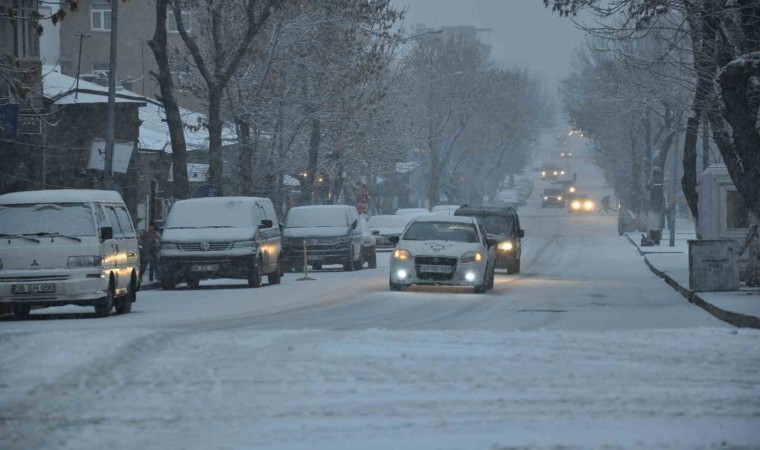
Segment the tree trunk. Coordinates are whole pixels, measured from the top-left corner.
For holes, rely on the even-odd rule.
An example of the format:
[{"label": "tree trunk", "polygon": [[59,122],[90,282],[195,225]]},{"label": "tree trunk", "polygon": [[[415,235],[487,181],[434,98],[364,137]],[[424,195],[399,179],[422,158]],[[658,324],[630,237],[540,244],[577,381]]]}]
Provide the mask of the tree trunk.
[{"label": "tree trunk", "polygon": [[681,182],[683,192],[688,205],[695,222],[698,220],[698,213],[697,168],[697,139],[700,120],[699,109],[696,105],[698,99],[695,95],[694,106],[694,115],[688,118],[684,141],[683,164],[684,173]]},{"label": "tree trunk", "polygon": [[443,168],[437,148],[433,146],[430,153],[427,191],[428,203],[427,207],[431,209],[438,204],[440,196],[440,189],[441,177]]},{"label": "tree trunk", "polygon": [[222,196],[224,191],[222,183],[223,175],[222,136],[222,131],[223,123],[221,117],[221,113],[222,89],[215,88],[209,90],[208,107],[209,115],[207,124],[209,135],[209,169],[208,176],[210,184],[214,185],[216,189],[217,195]]},{"label": "tree trunk", "polygon": [[652,163],[651,187],[650,194],[649,227],[650,231],[657,230],[656,236],[650,236],[656,239],[658,246],[660,241],[665,209],[664,200],[664,172],[668,154],[677,130],[671,130],[662,141],[659,145],[659,149],[655,154]]},{"label": "tree trunk", "polygon": [[172,192],[175,199],[185,199],[189,197],[190,191],[187,169],[187,150],[182,120],[173,90],[173,82],[168,59],[166,21],[168,0],[156,0],[156,25],[153,37],[148,43],[157,62],[158,73],[151,73],[157,81],[161,92],[161,99],[164,109],[169,130],[172,151],[173,181]]},{"label": "tree trunk", "polygon": [[252,175],[253,165],[253,152],[250,133],[250,124],[243,119],[236,120],[237,125],[238,137],[240,144],[240,165],[241,187],[241,194],[244,196],[253,196],[253,179]]},{"label": "tree trunk", "polygon": [[305,179],[305,186],[303,186],[303,195],[302,202],[306,204],[312,204],[316,196],[315,188],[315,184],[319,153],[319,149],[321,142],[321,124],[319,119],[312,119],[312,128],[310,137],[308,157],[307,172]]}]

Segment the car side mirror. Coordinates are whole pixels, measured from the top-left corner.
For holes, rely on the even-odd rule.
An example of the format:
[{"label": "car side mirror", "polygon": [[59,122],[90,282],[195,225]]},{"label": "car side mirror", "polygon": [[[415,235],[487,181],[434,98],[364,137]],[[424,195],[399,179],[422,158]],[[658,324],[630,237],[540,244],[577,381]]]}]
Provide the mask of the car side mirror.
[{"label": "car side mirror", "polygon": [[101,227],[99,230],[100,240],[103,241],[109,240],[113,239],[113,228],[111,227]]},{"label": "car side mirror", "polygon": [[489,237],[486,241],[487,245],[489,248],[494,246],[497,245],[497,240],[490,238]]},{"label": "car side mirror", "polygon": [[259,225],[258,228],[261,229],[272,228],[273,226],[273,221],[269,219],[263,219]]},{"label": "car side mirror", "polygon": [[378,230],[375,230],[371,231],[371,234],[374,235],[379,235],[380,233],[380,231]]},{"label": "car side mirror", "polygon": [[394,245],[398,243],[400,239],[399,236],[391,236],[388,238],[389,242],[393,243]]},{"label": "car side mirror", "polygon": [[358,221],[356,220],[354,220],[351,224],[351,228],[352,230],[356,229],[358,225]]},{"label": "car side mirror", "polygon": [[517,237],[520,238],[524,238],[525,235],[525,231],[522,229],[521,229],[517,231]]}]

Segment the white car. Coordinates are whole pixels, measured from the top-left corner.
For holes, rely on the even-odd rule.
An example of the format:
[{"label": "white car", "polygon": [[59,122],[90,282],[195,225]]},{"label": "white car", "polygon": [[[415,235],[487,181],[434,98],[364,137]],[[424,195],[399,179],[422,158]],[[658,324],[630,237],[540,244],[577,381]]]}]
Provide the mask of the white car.
[{"label": "white car", "polygon": [[409,217],[401,215],[377,215],[369,218],[368,223],[372,234],[376,239],[376,244],[377,248],[393,248],[394,246],[389,239],[394,236],[399,237],[411,219]]},{"label": "white car", "polygon": [[448,217],[436,216],[426,216],[414,219],[399,238],[392,238],[398,244],[391,256],[389,280],[390,289],[398,291],[412,285],[437,285],[472,286],[475,293],[482,293],[493,287],[494,281],[495,241],[487,240],[487,234],[476,218],[455,216]]}]

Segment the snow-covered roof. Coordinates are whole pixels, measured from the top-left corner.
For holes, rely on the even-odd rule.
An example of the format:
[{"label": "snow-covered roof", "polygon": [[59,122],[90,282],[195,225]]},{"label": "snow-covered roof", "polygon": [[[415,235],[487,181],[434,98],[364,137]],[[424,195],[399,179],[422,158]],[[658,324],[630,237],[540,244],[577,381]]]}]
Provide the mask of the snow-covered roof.
[{"label": "snow-covered roof", "polygon": [[[62,74],[59,66],[44,66],[43,73],[43,95],[57,105],[104,103],[108,103],[108,89],[95,83],[90,82],[80,79],[78,90],[77,87],[76,78]],[[121,89],[116,91],[116,103],[145,103],[147,99],[133,92]]]},{"label": "snow-covered roof", "polygon": [[[139,148],[145,150],[163,151],[167,153],[172,152],[169,130],[163,106],[156,101],[148,100],[147,104],[139,109],[139,114],[142,124],[140,129]],[[209,135],[208,130],[205,126],[207,116],[184,108],[180,108],[180,115],[183,121],[186,144],[188,150],[196,150],[209,148]],[[224,142],[234,142],[238,139],[232,126],[227,125],[223,129],[222,138]]]},{"label": "snow-covered roof", "polygon": [[18,192],[0,195],[0,204],[21,204],[50,203],[104,202],[108,202],[123,203],[123,199],[119,193],[115,191],[80,189],[61,189],[57,190],[43,190]]}]

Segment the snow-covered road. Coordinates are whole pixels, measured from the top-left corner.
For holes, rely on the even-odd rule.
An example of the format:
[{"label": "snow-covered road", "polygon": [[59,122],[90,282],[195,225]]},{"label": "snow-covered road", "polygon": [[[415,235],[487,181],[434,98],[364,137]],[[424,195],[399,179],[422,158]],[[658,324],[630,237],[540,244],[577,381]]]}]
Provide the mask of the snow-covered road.
[{"label": "snow-covered road", "polygon": [[[317,281],[300,282],[290,273],[281,285],[250,289],[240,282],[205,283],[199,291],[142,291],[131,315],[94,319],[74,307],[39,310],[27,321],[0,320],[0,449],[267,448],[377,448],[495,449],[521,447],[552,448],[709,448],[727,446],[760,447],[760,332],[731,328],[686,301],[649,272],[628,242],[616,235],[615,214],[568,215],[564,209],[541,210],[537,194],[520,212],[525,234],[522,275],[497,275],[495,290],[477,296],[465,289],[415,288],[404,293],[387,290],[388,253],[379,258],[379,269],[348,273],[326,270],[313,274]],[[593,184],[594,169],[578,161],[579,186],[600,197],[605,187]]]}]

